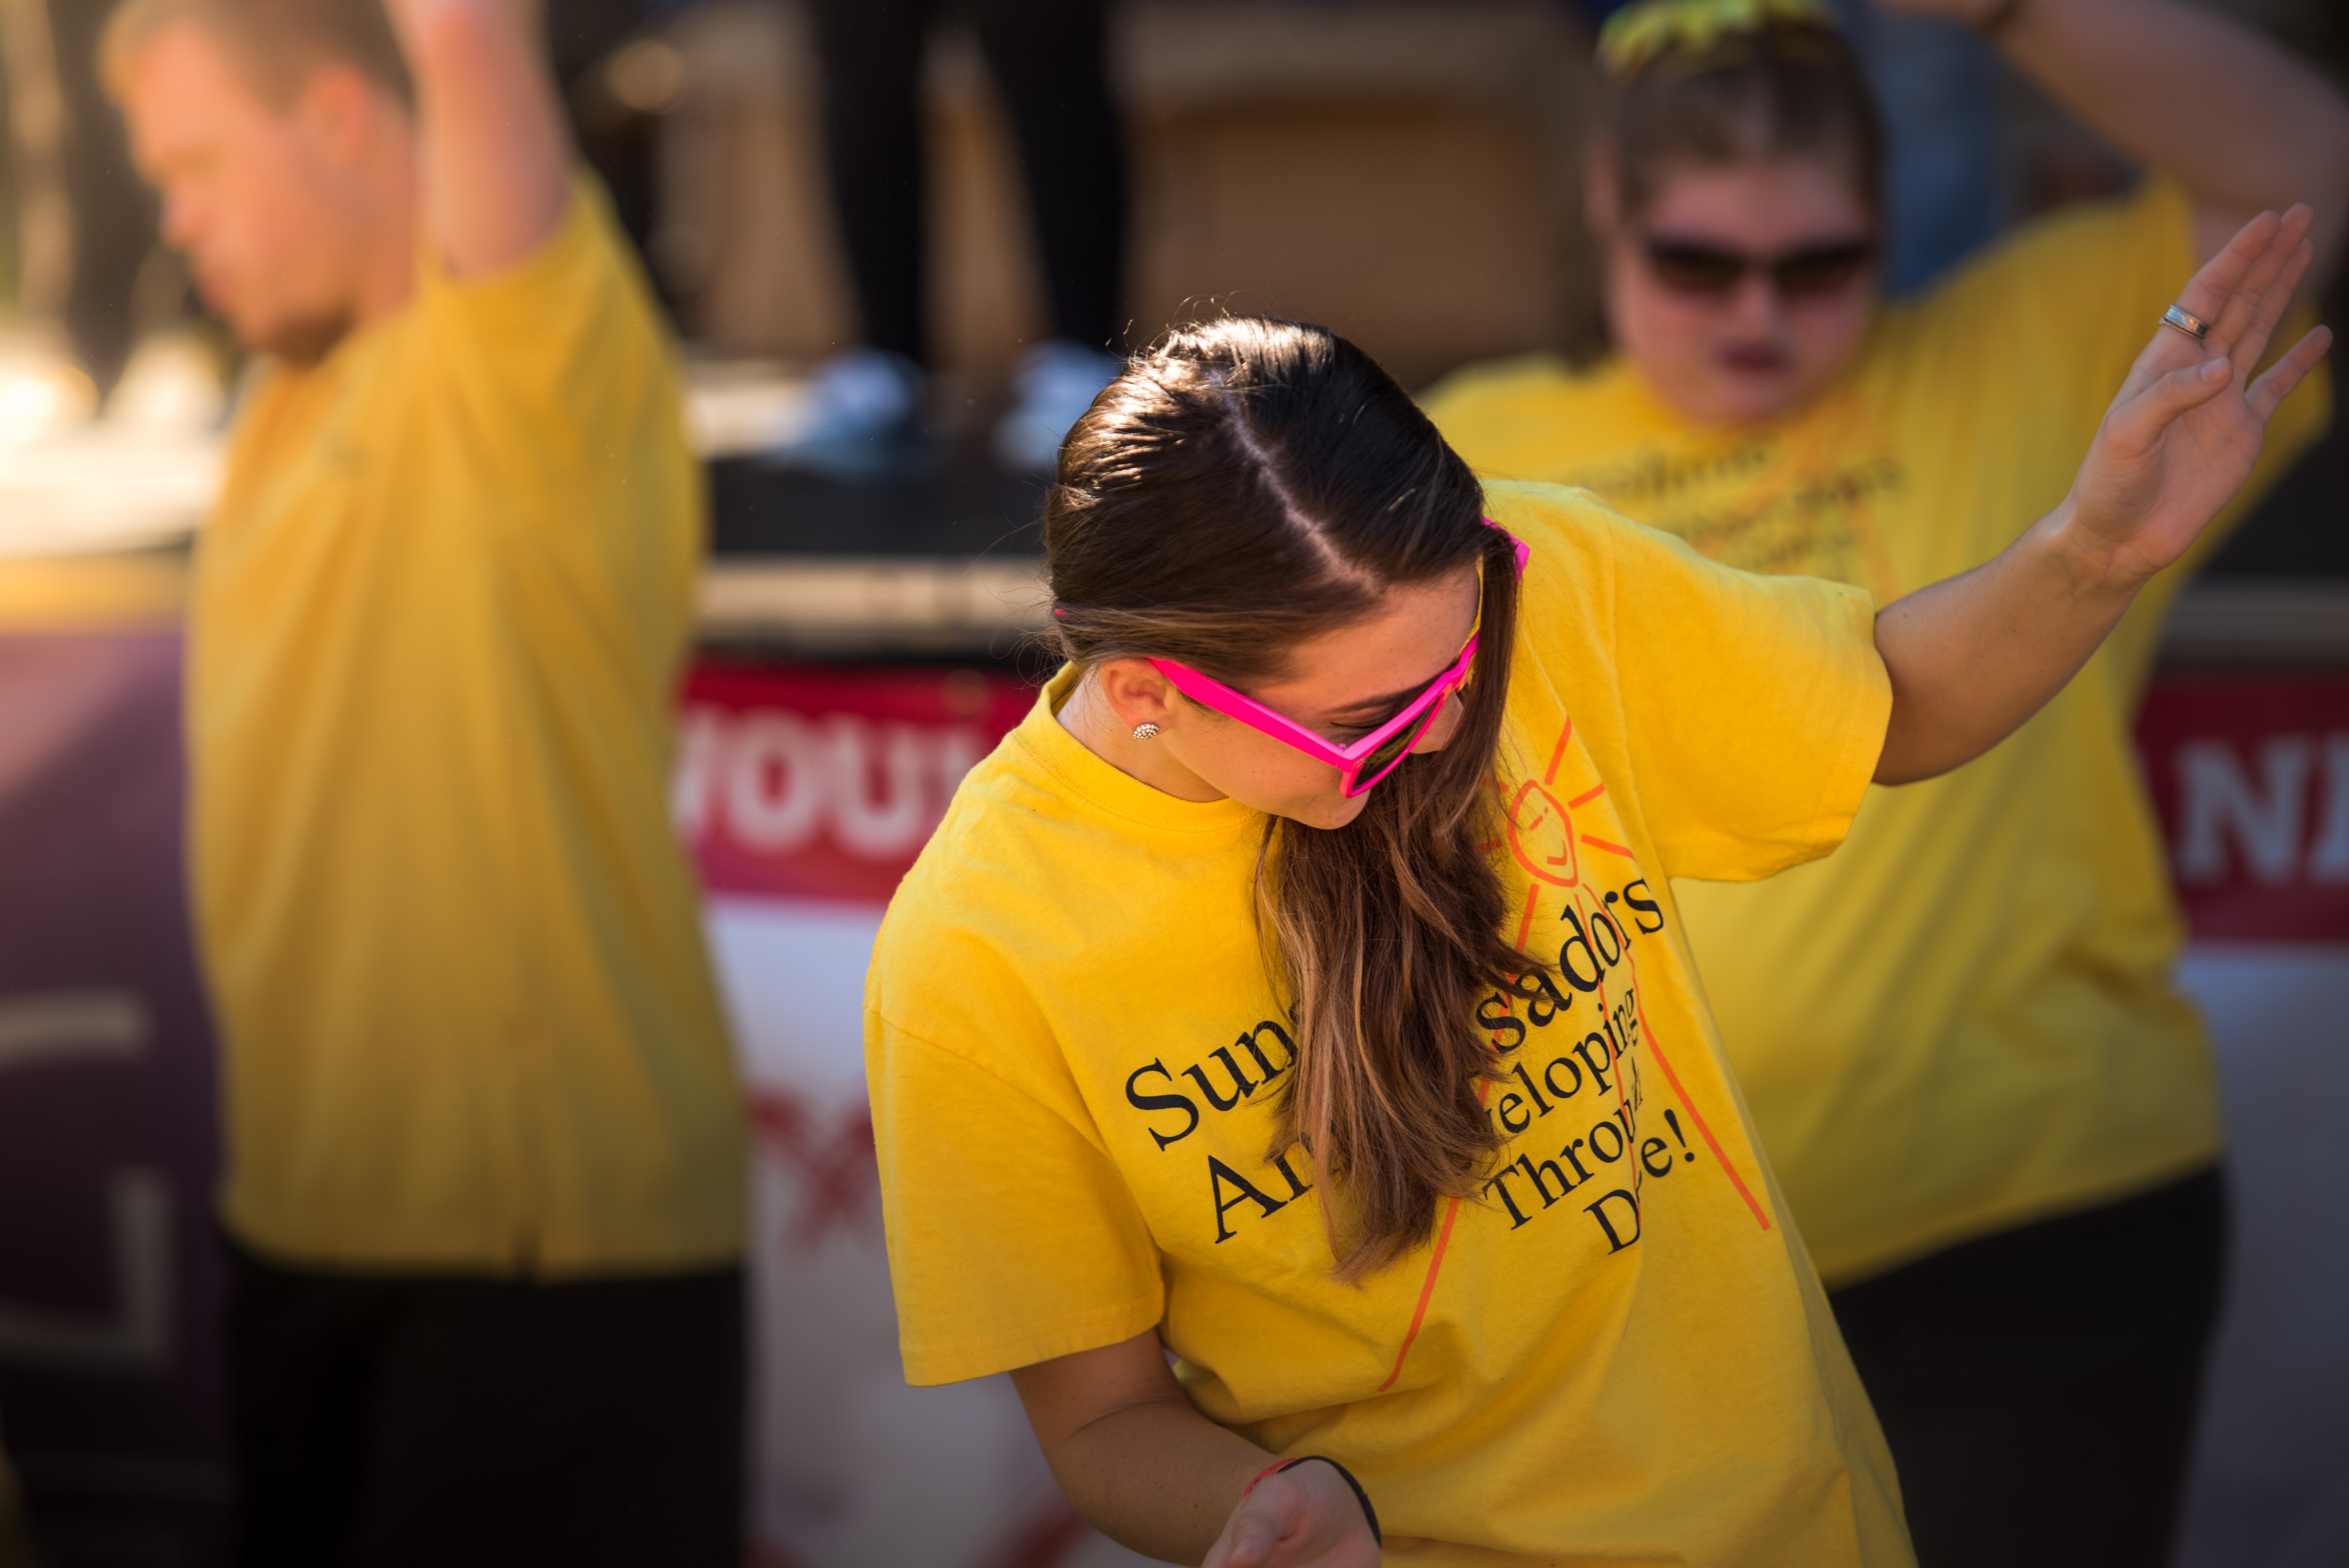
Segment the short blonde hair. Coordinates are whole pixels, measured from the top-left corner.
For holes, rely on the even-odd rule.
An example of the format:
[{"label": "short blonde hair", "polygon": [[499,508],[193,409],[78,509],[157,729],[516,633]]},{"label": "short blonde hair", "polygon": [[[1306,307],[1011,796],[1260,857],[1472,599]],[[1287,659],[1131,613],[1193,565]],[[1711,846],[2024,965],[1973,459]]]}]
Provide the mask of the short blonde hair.
[{"label": "short blonde hair", "polygon": [[256,88],[274,104],[289,104],[317,69],[336,63],[355,69],[403,103],[413,103],[413,88],[403,55],[379,0],[121,0],[108,19],[98,50],[100,77],[109,95],[119,100],[132,62],[161,32],[184,22],[200,27],[220,43],[247,69]]}]

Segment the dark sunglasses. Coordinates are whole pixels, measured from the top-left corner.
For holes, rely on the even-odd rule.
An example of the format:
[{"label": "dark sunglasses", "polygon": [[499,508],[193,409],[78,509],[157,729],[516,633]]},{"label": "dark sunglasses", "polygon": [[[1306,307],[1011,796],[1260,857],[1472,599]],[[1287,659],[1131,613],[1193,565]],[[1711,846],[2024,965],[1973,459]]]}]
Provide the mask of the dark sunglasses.
[{"label": "dark sunglasses", "polygon": [[1694,295],[1723,295],[1733,290],[1751,273],[1761,273],[1782,296],[1816,298],[1843,291],[1862,274],[1877,258],[1878,248],[1873,241],[1853,241],[1805,248],[1775,257],[1758,257],[1701,242],[1651,237],[1645,242],[1645,253],[1656,279],[1675,292]]}]

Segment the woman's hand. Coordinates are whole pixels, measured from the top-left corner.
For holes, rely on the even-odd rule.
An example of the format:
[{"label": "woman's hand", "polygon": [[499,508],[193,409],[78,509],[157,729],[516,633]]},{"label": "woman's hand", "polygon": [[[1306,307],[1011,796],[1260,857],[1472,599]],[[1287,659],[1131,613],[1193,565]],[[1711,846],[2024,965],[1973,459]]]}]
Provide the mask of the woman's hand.
[{"label": "woman's hand", "polygon": [[1042,1450],[1064,1494],[1088,1522],[1124,1545],[1163,1563],[1206,1563],[1207,1568],[1376,1568],[1380,1553],[1361,1502],[1331,1463],[1306,1463],[1266,1477],[1249,1492],[1246,1484],[1276,1457],[1198,1412],[1174,1377],[1155,1331],[1145,1331],[1126,1341],[1019,1368],[1010,1374]]},{"label": "woman's hand", "polygon": [[1381,1553],[1358,1499],[1336,1470],[1329,1463],[1307,1462],[1266,1477],[1235,1508],[1219,1538],[1206,1558],[1202,1568],[1377,1568]]},{"label": "woman's hand", "polygon": [[2249,477],[2258,458],[2267,420],[2323,356],[2332,338],[2328,328],[2315,327],[2257,380],[2251,377],[2311,261],[2312,210],[2302,204],[2284,214],[2262,213],[2249,223],[2189,283],[2178,303],[2210,326],[2203,341],[2167,325],[2158,326],[2108,410],[2065,502],[2064,542],[2079,566],[2083,587],[2134,591],[2155,573],[2178,560]]},{"label": "woman's hand", "polygon": [[2251,475],[2270,415],[2325,351],[2331,334],[2316,328],[2255,381],[2251,376],[2309,262],[2309,210],[2297,206],[2282,218],[2267,212],[2245,226],[2189,284],[2179,304],[2211,327],[2204,340],[2159,325],[2110,407],[2064,501],[1986,564],[1886,605],[1876,620],[1876,643],[1893,688],[1892,710],[1875,779],[1893,785],[1937,776],[1985,752],[2045,704],[2093,654],[2152,574],[2178,560]]}]

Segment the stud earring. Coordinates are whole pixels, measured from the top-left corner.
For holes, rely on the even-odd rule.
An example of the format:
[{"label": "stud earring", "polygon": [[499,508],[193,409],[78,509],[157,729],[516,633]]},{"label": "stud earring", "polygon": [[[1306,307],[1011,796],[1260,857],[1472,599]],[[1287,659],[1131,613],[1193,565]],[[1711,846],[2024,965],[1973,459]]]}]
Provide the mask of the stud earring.
[{"label": "stud earring", "polygon": [[1160,733],[1160,727],[1154,723],[1145,722],[1134,727],[1132,732],[1133,738],[1138,740],[1148,740],[1155,738]]}]

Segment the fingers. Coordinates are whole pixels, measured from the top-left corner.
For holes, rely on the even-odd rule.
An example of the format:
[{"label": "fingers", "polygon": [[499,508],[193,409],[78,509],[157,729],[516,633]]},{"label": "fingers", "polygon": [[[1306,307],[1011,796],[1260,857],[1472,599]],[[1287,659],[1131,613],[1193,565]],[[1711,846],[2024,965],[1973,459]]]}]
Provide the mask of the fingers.
[{"label": "fingers", "polygon": [[2303,203],[2283,215],[2265,250],[2254,260],[2214,322],[2208,346],[2214,351],[2230,352],[2240,367],[2248,373],[2265,351],[2270,335],[2290,301],[2313,254],[2306,238],[2313,214]]},{"label": "fingers", "polygon": [[1295,1484],[1283,1484],[1285,1472],[1267,1478],[1257,1491],[1243,1498],[1229,1519],[1221,1536],[1201,1568],[1264,1568],[1272,1562],[1282,1535],[1296,1524]]},{"label": "fingers", "polygon": [[2330,328],[2320,325],[2303,336],[2265,374],[2259,377],[2247,391],[2246,401],[2251,414],[2264,425],[2280,405],[2324,356],[2333,337]]},{"label": "fingers", "polygon": [[2185,413],[2211,400],[2232,383],[2232,363],[2221,355],[2161,376],[2113,412],[2114,433],[2128,447],[2141,452],[2158,444],[2169,425]]},{"label": "fingers", "polygon": [[2205,322],[2217,323],[2224,313],[2225,307],[2254,264],[2269,250],[2283,221],[2274,212],[2262,212],[2240,228],[2232,239],[2196,273],[2179,295],[2178,304]]},{"label": "fingers", "polygon": [[1203,1568],[1264,1568],[1278,1540],[1270,1524],[1260,1517],[1250,1516],[1234,1519],[1224,1536],[1204,1562]]},{"label": "fingers", "polygon": [[[2218,315],[2203,315],[2203,322],[2211,322],[2207,345],[2221,353],[2243,340],[2263,300],[2308,233],[2309,211],[2297,206],[2267,229],[2267,242],[2251,260],[2218,307]],[[2250,232],[2252,226],[2246,223],[2239,232]],[[2264,219],[2275,213],[2259,213]]]},{"label": "fingers", "polygon": [[2292,305],[2301,283],[2313,263],[2314,253],[2313,244],[2304,240],[2299,242],[2260,299],[2241,336],[2230,346],[2230,355],[2239,370],[2248,375],[2264,356],[2275,329]]}]

